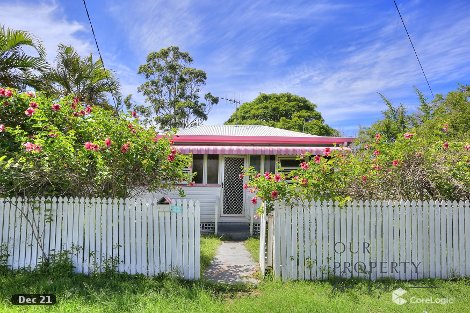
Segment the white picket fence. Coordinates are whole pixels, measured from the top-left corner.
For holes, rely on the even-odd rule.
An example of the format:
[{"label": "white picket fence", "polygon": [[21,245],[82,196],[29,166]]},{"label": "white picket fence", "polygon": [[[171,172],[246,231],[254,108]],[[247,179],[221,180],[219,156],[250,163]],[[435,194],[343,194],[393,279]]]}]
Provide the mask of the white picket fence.
[{"label": "white picket fence", "polygon": [[[117,271],[133,274],[140,273],[150,276],[165,272],[174,273],[186,279],[198,279],[200,275],[200,209],[199,202],[184,200],[176,200],[170,205],[159,205],[152,199],[76,199],[59,198],[30,200],[32,199],[11,198],[13,199],[0,199],[0,247],[9,255],[7,263],[12,269],[25,268],[35,268],[42,259],[42,246],[47,255],[69,250],[76,271],[81,273],[102,272],[107,265],[117,261]],[[33,228],[28,220],[35,224]]]},{"label": "white picket fence", "polygon": [[273,213],[262,219],[260,262],[262,273],[268,267],[272,268],[275,276],[284,280],[318,280],[333,277],[359,277],[374,280],[387,277],[402,280],[412,280],[426,278],[439,278],[446,279],[455,277],[470,276],[470,202],[455,202],[414,201],[410,202],[378,201],[355,201],[342,208],[331,202],[306,203],[292,208],[277,204]]}]

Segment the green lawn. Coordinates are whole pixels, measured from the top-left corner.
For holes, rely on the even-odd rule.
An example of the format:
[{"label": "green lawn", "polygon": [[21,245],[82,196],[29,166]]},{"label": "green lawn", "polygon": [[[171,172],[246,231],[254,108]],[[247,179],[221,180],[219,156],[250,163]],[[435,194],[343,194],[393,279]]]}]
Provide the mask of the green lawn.
[{"label": "green lawn", "polygon": [[203,273],[214,257],[216,253],[216,251],[221,242],[218,236],[202,236],[201,239],[201,253],[200,257],[201,273]]},{"label": "green lawn", "polygon": [[[445,281],[439,280],[430,280],[410,283],[392,281],[372,282],[356,280],[340,280],[320,282],[293,282],[283,283],[266,279],[256,287],[241,286],[231,287],[209,283],[204,281],[188,282],[165,276],[150,278],[140,275],[111,274],[86,276],[61,272],[60,266],[52,274],[19,272],[0,272],[0,312],[181,312],[340,312],[468,312],[470,307],[470,280]],[[10,296],[16,293],[56,293],[59,303],[51,307],[29,306],[14,306],[10,304]],[[412,297],[436,298],[449,297],[454,298],[454,303],[445,305],[433,304],[407,304],[400,306],[391,301],[391,291],[399,287],[409,291],[403,298],[408,299]],[[201,264],[207,265],[207,261],[214,252],[220,242],[216,237],[204,237],[201,246]],[[252,239],[246,243],[252,253],[256,253],[256,240]],[[438,288],[411,288],[418,286],[436,287]]]},{"label": "green lawn", "polygon": [[257,262],[259,262],[259,242],[260,244],[259,238],[254,238],[252,237],[245,241],[245,246],[250,253],[253,259]]}]

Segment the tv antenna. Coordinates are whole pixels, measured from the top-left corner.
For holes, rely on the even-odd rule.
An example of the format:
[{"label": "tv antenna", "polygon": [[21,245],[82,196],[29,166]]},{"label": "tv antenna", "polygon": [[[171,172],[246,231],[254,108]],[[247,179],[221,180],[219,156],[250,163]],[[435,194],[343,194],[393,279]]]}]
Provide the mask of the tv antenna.
[{"label": "tv antenna", "polygon": [[236,109],[238,109],[238,106],[241,105],[241,101],[235,99],[231,99],[222,97],[220,98],[236,105]]}]

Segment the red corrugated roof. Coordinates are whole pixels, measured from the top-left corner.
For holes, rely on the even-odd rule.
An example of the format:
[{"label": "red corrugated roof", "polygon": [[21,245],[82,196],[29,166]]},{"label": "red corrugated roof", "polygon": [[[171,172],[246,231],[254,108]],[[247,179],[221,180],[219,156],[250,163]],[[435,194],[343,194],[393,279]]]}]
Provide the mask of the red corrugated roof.
[{"label": "red corrugated roof", "polygon": [[321,136],[315,137],[295,137],[273,136],[229,136],[207,135],[177,135],[173,137],[174,144],[229,144],[252,145],[302,145],[337,144],[350,143],[356,138],[348,137],[326,137]]}]

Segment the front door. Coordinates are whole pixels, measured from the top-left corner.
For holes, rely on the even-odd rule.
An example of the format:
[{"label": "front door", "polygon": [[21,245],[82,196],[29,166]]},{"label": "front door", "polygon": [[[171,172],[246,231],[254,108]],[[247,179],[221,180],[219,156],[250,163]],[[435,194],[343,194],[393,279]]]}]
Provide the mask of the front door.
[{"label": "front door", "polygon": [[223,184],[223,206],[222,215],[227,216],[244,216],[244,202],[243,179],[240,179],[239,175],[242,173],[242,168],[244,165],[245,160],[244,157],[239,157],[226,156],[224,157]]}]

